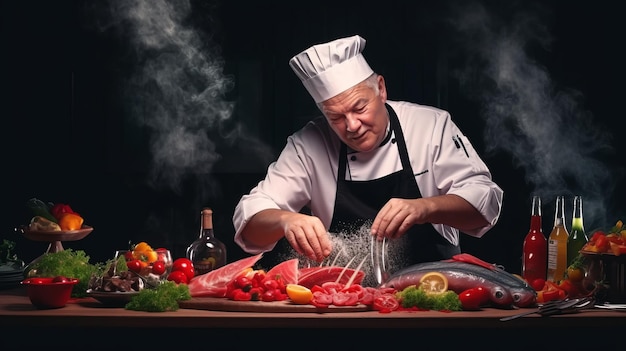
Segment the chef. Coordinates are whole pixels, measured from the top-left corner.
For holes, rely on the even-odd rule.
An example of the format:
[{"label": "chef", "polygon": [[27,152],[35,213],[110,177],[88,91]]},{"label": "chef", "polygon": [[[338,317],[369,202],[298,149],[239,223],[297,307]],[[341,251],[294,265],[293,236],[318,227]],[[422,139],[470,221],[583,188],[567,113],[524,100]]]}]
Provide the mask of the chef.
[{"label": "chef", "polygon": [[[359,34],[310,47],[292,58],[289,64],[317,105],[322,114],[288,137],[287,142],[277,160],[269,165],[265,178],[241,198],[234,211],[235,242],[249,254],[268,253],[278,254],[290,250],[317,263],[340,253],[339,248],[355,248],[364,251],[367,246],[358,244],[365,232],[371,240],[388,242],[387,271],[416,263],[444,259],[460,252],[459,231],[480,238],[497,223],[501,210],[503,191],[492,179],[490,171],[447,111],[414,103],[388,100],[384,77],[372,70],[362,54],[366,41]],[[360,252],[365,258],[369,252]]]}]

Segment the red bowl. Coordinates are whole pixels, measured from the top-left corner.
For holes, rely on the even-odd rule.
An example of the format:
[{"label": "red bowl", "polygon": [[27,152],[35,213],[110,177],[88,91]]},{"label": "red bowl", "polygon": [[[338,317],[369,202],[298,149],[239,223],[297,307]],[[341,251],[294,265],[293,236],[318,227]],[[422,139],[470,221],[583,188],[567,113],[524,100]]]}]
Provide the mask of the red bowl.
[{"label": "red bowl", "polygon": [[70,299],[73,287],[79,282],[79,279],[73,278],[68,278],[64,281],[52,281],[56,278],[50,277],[32,277],[26,279],[21,282],[22,285],[26,286],[28,296],[32,304],[39,309],[48,309],[64,307]]}]

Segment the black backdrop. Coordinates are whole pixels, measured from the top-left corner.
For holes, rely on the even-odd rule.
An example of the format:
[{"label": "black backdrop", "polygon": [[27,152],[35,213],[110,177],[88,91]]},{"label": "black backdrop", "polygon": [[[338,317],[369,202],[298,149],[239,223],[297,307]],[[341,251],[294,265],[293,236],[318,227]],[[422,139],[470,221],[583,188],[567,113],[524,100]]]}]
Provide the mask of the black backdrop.
[{"label": "black backdrop", "polygon": [[[314,4],[280,5],[254,1],[192,1],[190,15],[179,21],[196,32],[215,56],[223,59],[223,73],[233,85],[222,98],[233,103],[231,121],[248,137],[229,138],[218,132],[212,135],[220,158],[210,170],[182,177],[176,189],[149,182],[151,160],[149,129],[135,125],[136,110],[129,107],[129,96],[146,94],[145,90],[128,90],[129,77],[149,62],[129,39],[136,29],[128,18],[118,19],[109,7],[96,1],[2,2],[2,80],[1,108],[3,118],[2,143],[4,215],[0,216],[0,237],[16,241],[18,255],[28,262],[46,250],[47,243],[29,241],[14,232],[15,227],[31,219],[24,202],[32,197],[71,204],[96,230],[82,241],[63,243],[64,247],[84,250],[96,261],[104,261],[129,243],[145,240],[155,246],[167,246],[179,258],[198,232],[200,207],[214,207],[216,235],[228,245],[230,262],[245,255],[233,242],[232,212],[237,200],[262,178],[270,158],[277,156],[287,136],[318,111],[286,63],[292,55],[315,43],[358,33],[368,40],[365,54],[373,68],[386,77],[391,100],[408,100],[447,109],[489,165],[495,179],[506,192],[500,223],[481,239],[462,237],[463,250],[504,266],[513,273],[520,272],[521,243],[529,225],[530,194],[533,188],[515,158],[505,152],[485,152],[483,107],[463,89],[454,73],[470,64],[456,48],[459,35],[446,27],[446,18],[464,2],[444,1],[381,2],[345,1],[318,1]],[[487,10],[512,20],[515,11],[537,10],[553,37],[549,47],[527,47],[535,61],[561,86],[576,89],[584,98],[582,108],[590,112],[592,124],[607,130],[613,139],[602,140],[615,149],[600,161],[609,164],[616,187],[606,191],[607,213],[603,219],[586,226],[610,225],[624,213],[621,132],[616,126],[622,116],[618,104],[622,102],[623,54],[620,47],[624,25],[611,1],[570,1],[514,2],[482,1]],[[544,199],[544,232],[548,233],[552,225],[553,201]]]}]

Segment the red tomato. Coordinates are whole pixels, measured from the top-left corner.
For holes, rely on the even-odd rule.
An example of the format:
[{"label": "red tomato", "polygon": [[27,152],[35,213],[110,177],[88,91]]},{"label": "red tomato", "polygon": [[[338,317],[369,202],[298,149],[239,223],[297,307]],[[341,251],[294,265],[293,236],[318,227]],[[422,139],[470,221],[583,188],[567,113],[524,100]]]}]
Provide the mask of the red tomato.
[{"label": "red tomato", "polygon": [[555,300],[558,300],[560,297],[560,290],[564,295],[564,291],[560,289],[556,289],[552,290],[544,290],[543,293],[543,303]]},{"label": "red tomato", "polygon": [[260,300],[266,302],[270,302],[275,301],[275,297],[274,290],[265,290],[261,295]]},{"label": "red tomato", "polygon": [[165,273],[166,269],[165,263],[162,261],[157,261],[153,263],[152,269],[152,273],[157,275],[161,275]]},{"label": "red tomato", "polygon": [[252,280],[245,276],[240,276],[236,278],[235,279],[235,286],[244,290],[245,291],[249,291],[252,287]]},{"label": "red tomato", "polygon": [[372,304],[373,308],[378,311],[382,313],[389,313],[393,311],[398,309],[400,305],[399,302],[394,295],[390,294],[384,294],[375,298]]},{"label": "red tomato", "polygon": [[139,273],[140,272],[142,268],[142,264],[140,260],[134,259],[132,260],[127,262],[127,268],[131,271],[137,273]]},{"label": "red tomato", "polygon": [[488,301],[488,297],[487,292],[484,288],[480,287],[473,287],[475,288],[470,288],[464,291],[459,294],[459,299],[464,310],[478,310],[482,306]]},{"label": "red tomato", "polygon": [[266,290],[270,290],[279,289],[279,284],[276,280],[272,279],[268,279],[270,280],[266,280],[263,282],[263,286]]},{"label": "red tomato", "polygon": [[178,284],[182,284],[180,283],[186,284],[188,283],[188,279],[186,274],[182,271],[178,270],[179,271],[173,271],[168,275],[167,279],[168,281],[172,281]]},{"label": "red tomato", "polygon": [[545,279],[539,278],[538,278],[530,282],[531,287],[536,291],[538,291],[543,290],[543,289],[545,285]]},{"label": "red tomato", "polygon": [[313,298],[310,302],[317,307],[327,307],[333,303],[333,296],[322,291],[313,291]]},{"label": "red tomato", "polygon": [[336,306],[353,306],[358,304],[358,299],[359,301],[358,295],[357,293],[349,292],[337,292],[332,295],[332,303]]},{"label": "red tomato", "polygon": [[52,280],[52,282],[60,282],[64,283],[69,282],[69,279],[67,277],[63,276],[55,276]]},{"label": "red tomato", "polygon": [[252,294],[251,296],[250,292],[246,292],[240,289],[236,289],[233,295],[233,300],[238,301],[250,301],[252,298]]},{"label": "red tomato", "polygon": [[595,245],[599,250],[599,252],[605,252],[609,249],[609,245],[610,245],[609,241],[605,235],[603,235],[598,237],[595,243]]},{"label": "red tomato", "polygon": [[264,292],[264,291],[262,288],[258,287],[252,287],[248,292],[250,293],[252,302],[253,301],[260,301],[261,299],[261,297]]},{"label": "red tomato", "polygon": [[360,299],[359,298],[359,303],[366,305],[372,305],[375,297],[373,293],[366,291]]},{"label": "red tomato", "polygon": [[180,271],[184,273],[187,277],[188,281],[192,279],[195,275],[195,271],[193,265],[193,264],[189,259],[185,258],[178,258],[173,262],[172,271]]}]

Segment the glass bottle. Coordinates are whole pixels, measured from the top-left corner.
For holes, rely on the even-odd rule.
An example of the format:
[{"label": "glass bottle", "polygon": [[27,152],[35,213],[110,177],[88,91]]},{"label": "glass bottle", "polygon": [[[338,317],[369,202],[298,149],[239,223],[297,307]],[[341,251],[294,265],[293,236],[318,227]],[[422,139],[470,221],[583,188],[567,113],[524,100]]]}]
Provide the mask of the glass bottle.
[{"label": "glass bottle", "polygon": [[569,235],[565,224],[564,203],[564,196],[557,196],[556,200],[554,224],[553,228],[549,236],[548,243],[548,259],[547,280],[554,282],[558,282],[564,278],[567,266],[567,241]]},{"label": "glass bottle", "polygon": [[546,280],[547,268],[547,241],[542,229],[541,197],[533,195],[532,199],[530,224],[530,228],[524,240],[523,245],[522,272],[522,276],[529,284],[538,279]]},{"label": "glass bottle", "polygon": [[215,237],[214,233],[212,217],[213,213],[212,209],[208,208],[204,208],[201,212],[201,226],[199,236],[196,240],[192,242],[186,251],[186,257],[193,263],[196,276],[203,274],[225,265],[227,261],[226,247],[222,242]]},{"label": "glass bottle", "polygon": [[579,252],[587,242],[588,238],[584,228],[583,217],[582,196],[575,196],[573,203],[573,211],[571,232],[568,238],[567,249],[567,264],[570,265],[579,254]]}]

